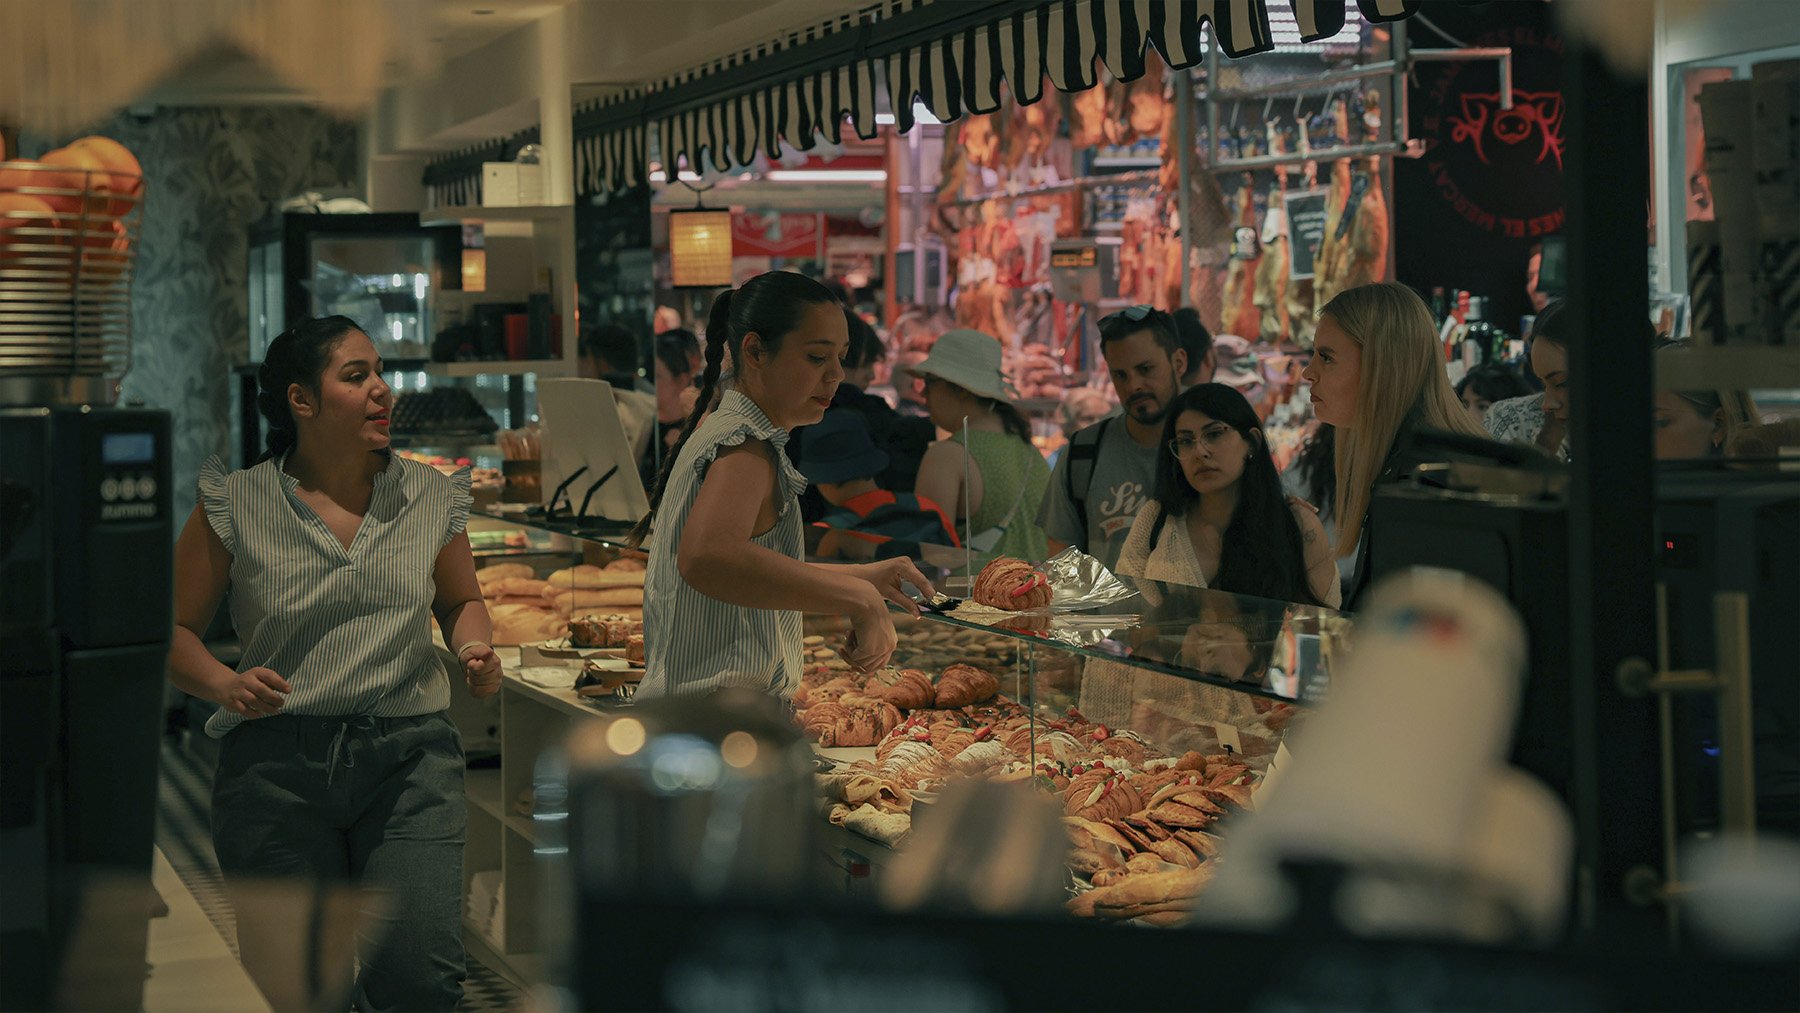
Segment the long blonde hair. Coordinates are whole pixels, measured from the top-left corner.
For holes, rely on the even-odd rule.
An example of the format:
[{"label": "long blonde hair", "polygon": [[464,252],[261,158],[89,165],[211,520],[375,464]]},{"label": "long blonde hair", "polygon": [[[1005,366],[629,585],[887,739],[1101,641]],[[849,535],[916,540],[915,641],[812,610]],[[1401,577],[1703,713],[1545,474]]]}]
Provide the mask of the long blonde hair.
[{"label": "long blonde hair", "polygon": [[1412,288],[1387,281],[1344,290],[1328,302],[1319,314],[1330,317],[1361,349],[1360,382],[1352,424],[1336,434],[1335,449],[1336,485],[1334,512],[1339,557],[1354,552],[1376,483],[1404,421],[1482,438],[1486,435],[1469,417],[1449,383],[1443,355],[1429,309]]}]

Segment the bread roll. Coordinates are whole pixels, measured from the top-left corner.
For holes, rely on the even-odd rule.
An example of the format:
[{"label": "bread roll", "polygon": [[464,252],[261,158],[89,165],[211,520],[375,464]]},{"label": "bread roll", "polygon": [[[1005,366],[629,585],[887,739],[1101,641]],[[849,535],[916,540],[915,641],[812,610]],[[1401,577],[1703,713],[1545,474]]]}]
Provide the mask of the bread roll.
[{"label": "bread roll", "polygon": [[640,555],[629,555],[620,557],[605,565],[604,570],[610,572],[644,572],[647,567],[646,559]]},{"label": "bread roll", "polygon": [[476,574],[478,581],[485,582],[507,578],[530,578],[534,576],[532,568],[528,565],[516,563],[502,563],[488,566],[481,569]]},{"label": "bread roll", "polygon": [[641,609],[643,602],[643,587],[638,586],[604,589],[593,589],[566,591],[556,595],[551,601],[556,611],[566,617],[580,610],[603,608],[613,611],[613,606],[629,606]]},{"label": "bread roll", "polygon": [[516,595],[500,594],[485,597],[491,612],[494,607],[500,605],[517,605],[529,607],[538,610],[546,610],[546,604],[541,596],[533,594],[524,596]]},{"label": "bread roll", "polygon": [[546,596],[568,592],[572,590],[607,589],[622,587],[642,587],[645,575],[643,570],[627,570],[607,571],[592,566],[584,565],[552,573],[546,579],[548,587],[544,591]]},{"label": "bread roll", "polygon": [[517,597],[532,597],[541,598],[549,585],[546,581],[539,580],[528,577],[502,577],[482,584],[483,596],[494,597],[508,596]]}]

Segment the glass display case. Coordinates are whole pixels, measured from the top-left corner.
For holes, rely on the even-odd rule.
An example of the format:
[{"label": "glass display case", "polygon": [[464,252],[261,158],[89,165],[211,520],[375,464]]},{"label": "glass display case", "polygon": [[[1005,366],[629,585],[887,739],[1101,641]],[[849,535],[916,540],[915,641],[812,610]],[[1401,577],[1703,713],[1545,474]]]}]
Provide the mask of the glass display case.
[{"label": "glass display case", "polygon": [[250,338],[246,361],[260,362],[269,343],[292,322],[311,316],[344,314],[365,327],[380,353],[389,359],[427,359],[437,327],[433,310],[439,290],[460,288],[460,234],[421,225],[417,214],[327,214],[288,212],[271,214],[250,229],[248,242]]},{"label": "glass display case", "polygon": [[[839,616],[806,617],[804,674],[793,712],[819,759],[821,878],[850,893],[877,888],[907,847],[915,817],[929,813],[941,794],[964,781],[1027,781],[1062,810],[1070,835],[1069,906],[1074,915],[1134,919],[1155,909],[1084,903],[1081,898],[1134,877],[1180,873],[1203,879],[1212,850],[1266,778],[1286,736],[1329,691],[1332,660],[1341,656],[1349,618],[1329,610],[1150,582],[1130,582],[1134,595],[1104,607],[1055,614],[985,615],[964,610],[912,618],[895,610],[898,645],[890,665],[878,673],[854,673],[841,656],[847,626]],[[527,976],[549,946],[530,906],[548,875],[544,828],[564,816],[542,777],[543,764],[578,723],[629,718],[634,705],[627,695],[578,689],[579,668],[623,652],[570,650],[566,622],[584,613],[642,615],[628,603],[561,610],[545,604],[538,638],[502,652],[508,668],[501,696],[500,771],[471,773],[471,873],[488,872],[478,890],[485,898],[503,878],[511,909],[482,922],[475,944]],[[576,563],[614,570],[621,558],[646,558],[624,544],[624,532],[581,527],[566,519],[487,514],[470,527],[555,538],[567,553],[529,558],[486,556],[478,566],[527,561],[537,582]],[[508,592],[534,586],[504,584],[482,577],[497,613]]]}]

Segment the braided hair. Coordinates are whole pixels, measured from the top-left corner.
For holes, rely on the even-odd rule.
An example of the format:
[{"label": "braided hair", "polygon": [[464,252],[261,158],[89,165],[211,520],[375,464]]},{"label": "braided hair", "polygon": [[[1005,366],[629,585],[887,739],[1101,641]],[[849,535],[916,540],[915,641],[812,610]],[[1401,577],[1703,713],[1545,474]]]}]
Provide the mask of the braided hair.
[{"label": "braided hair", "polygon": [[712,303],[705,334],[704,361],[699,396],[676,444],[664,459],[649,500],[649,510],[629,535],[629,543],[637,547],[648,536],[669,480],[685,446],[704,415],[713,407],[727,349],[734,363],[741,363],[743,337],[753,332],[760,336],[762,345],[771,355],[778,352],[782,338],[799,326],[805,310],[810,306],[837,302],[831,291],[819,282],[792,271],[772,271],[750,278],[741,288],[723,290]]},{"label": "braided hair", "polygon": [[320,388],[320,379],[339,343],[351,332],[366,332],[355,322],[344,315],[308,318],[277,336],[268,347],[258,373],[257,409],[268,426],[267,449],[259,461],[280,457],[290,451],[297,443],[298,429],[288,401],[288,389],[297,383],[316,395]]}]

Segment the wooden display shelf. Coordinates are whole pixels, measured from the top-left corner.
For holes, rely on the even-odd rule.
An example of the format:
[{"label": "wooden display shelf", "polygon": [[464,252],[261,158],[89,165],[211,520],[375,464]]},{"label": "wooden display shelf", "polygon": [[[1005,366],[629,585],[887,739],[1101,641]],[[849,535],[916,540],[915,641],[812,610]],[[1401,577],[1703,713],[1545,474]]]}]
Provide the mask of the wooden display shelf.
[{"label": "wooden display shelf", "polygon": [[531,818],[519,814],[510,807],[503,793],[501,770],[495,768],[466,771],[465,786],[468,798],[477,808],[491,816],[508,829],[522,836],[529,842],[536,843],[536,831]]},{"label": "wooden display shelf", "polygon": [[542,982],[542,960],[537,954],[517,953],[508,954],[464,912],[462,923],[465,945],[482,964],[499,974],[522,993],[529,993],[534,986]]}]

